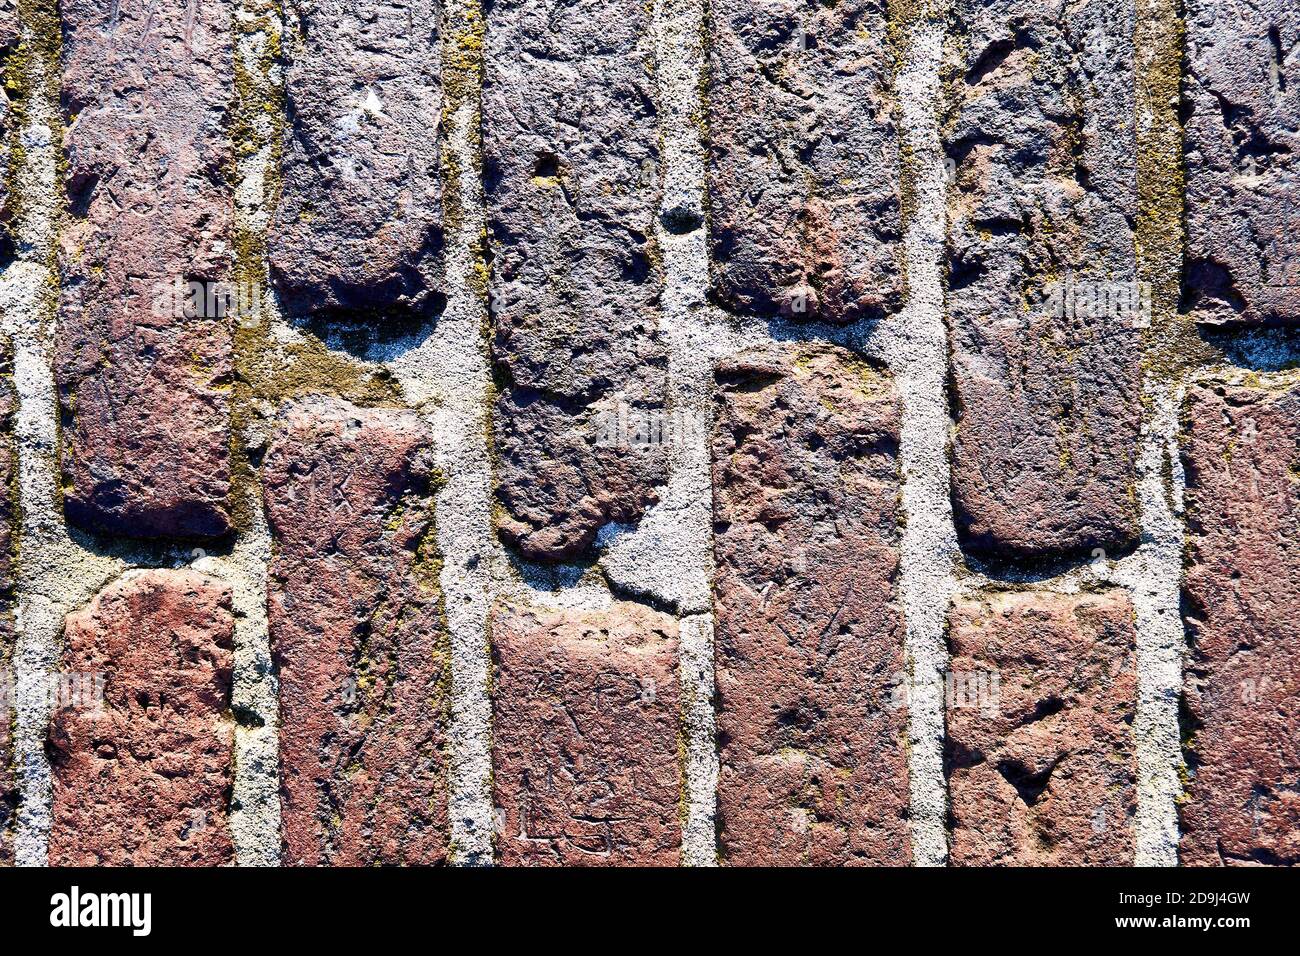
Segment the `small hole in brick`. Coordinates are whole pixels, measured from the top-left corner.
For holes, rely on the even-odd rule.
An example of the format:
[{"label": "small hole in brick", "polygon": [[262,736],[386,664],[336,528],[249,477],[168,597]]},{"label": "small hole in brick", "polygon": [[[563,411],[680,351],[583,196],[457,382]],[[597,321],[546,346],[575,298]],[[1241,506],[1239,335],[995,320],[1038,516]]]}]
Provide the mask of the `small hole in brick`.
[{"label": "small hole in brick", "polygon": [[558,178],[560,171],[560,165],[558,157],[551,153],[542,153],[537,157],[534,167],[534,175],[539,178]]}]

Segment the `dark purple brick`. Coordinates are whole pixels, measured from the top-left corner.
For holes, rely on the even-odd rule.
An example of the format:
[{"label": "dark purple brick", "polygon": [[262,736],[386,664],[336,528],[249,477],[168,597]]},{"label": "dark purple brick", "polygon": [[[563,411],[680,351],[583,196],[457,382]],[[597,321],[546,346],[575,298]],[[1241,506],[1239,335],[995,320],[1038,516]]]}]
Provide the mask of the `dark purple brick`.
[{"label": "dark purple brick", "polygon": [[290,0],[285,6],[284,55],[288,117],[282,166],[282,189],[268,239],[271,276],[287,311],[294,316],[329,318],[349,314],[374,327],[436,312],[444,301],[442,282],[443,214],[439,175],[442,129],[440,5],[432,0],[386,0],[360,5],[342,0]]},{"label": "dark purple brick", "polygon": [[598,441],[603,416],[618,416],[620,408],[653,413],[663,409],[666,355],[656,324],[662,279],[653,231],[659,194],[658,143],[649,6],[640,0],[560,5],[533,0],[497,0],[487,12],[487,46],[482,106],[485,182],[492,275],[493,356],[501,388],[495,411],[500,533],[530,559],[573,558],[588,550],[606,522],[634,523],[655,498],[666,467],[661,449]]},{"label": "dark purple brick", "polygon": [[1197,321],[1209,325],[1291,324],[1300,319],[1300,174],[1296,156],[1300,149],[1300,14],[1292,0],[1189,0],[1186,11],[1186,76],[1184,82],[1187,241],[1185,275],[1185,305]]},{"label": "dark purple brick", "polygon": [[1136,271],[1133,224],[1137,213],[1132,0],[1109,0],[1049,9],[1034,0],[957,0],[943,141],[954,174],[949,189],[948,307],[955,428],[952,477],[955,515],[964,547],[983,556],[1006,559],[1085,554],[1096,548],[1119,550],[1136,536],[1135,456],[1140,417],[1141,336],[1146,317]]},{"label": "dark purple brick", "polygon": [[897,308],[901,301],[899,155],[891,90],[896,56],[888,40],[887,5],[883,0],[850,0],[833,4],[794,0],[714,0],[709,16],[710,43],[706,93],[708,138],[707,199],[712,293],[723,305],[735,312],[837,322],[879,318]]}]

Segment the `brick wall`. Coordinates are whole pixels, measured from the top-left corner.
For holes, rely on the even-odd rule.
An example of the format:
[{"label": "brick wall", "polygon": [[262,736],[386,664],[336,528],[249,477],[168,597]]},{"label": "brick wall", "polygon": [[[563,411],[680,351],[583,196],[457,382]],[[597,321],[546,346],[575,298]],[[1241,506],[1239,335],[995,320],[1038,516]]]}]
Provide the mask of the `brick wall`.
[{"label": "brick wall", "polygon": [[1291,865],[1300,852],[1300,343],[1299,16],[1286,0],[1165,0],[651,1],[212,0],[197,7],[126,0],[0,0],[4,76],[0,339],[0,864],[357,865]]}]

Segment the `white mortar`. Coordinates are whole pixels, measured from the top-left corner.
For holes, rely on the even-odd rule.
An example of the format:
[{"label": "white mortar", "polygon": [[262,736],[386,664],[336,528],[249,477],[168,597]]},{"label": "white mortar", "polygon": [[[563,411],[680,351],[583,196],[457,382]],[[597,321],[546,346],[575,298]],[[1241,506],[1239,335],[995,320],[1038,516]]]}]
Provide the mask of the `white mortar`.
[{"label": "white mortar", "polygon": [[900,549],[899,592],[905,619],[909,682],[909,771],[913,859],[915,866],[943,866],[947,857],[947,796],[943,768],[943,749],[945,732],[943,675],[947,667],[946,617],[956,586],[955,573],[959,552],[950,499],[948,444],[950,421],[946,393],[948,353],[944,309],[943,260],[947,218],[944,165],[937,114],[944,33],[943,3],[937,3],[913,24],[895,93],[905,160],[904,176],[910,176],[916,203],[903,240],[909,292],[905,308],[882,328],[882,351],[896,379],[903,409],[900,448],[904,523]]},{"label": "white mortar", "polygon": [[[456,231],[447,235],[446,258],[447,305],[433,333],[421,344],[389,363],[409,400],[427,417],[435,438],[437,459],[445,481],[436,500],[437,541],[444,563],[441,575],[452,659],[451,710],[448,775],[451,852],[453,864],[486,865],[493,863],[493,828],[488,617],[504,558],[495,539],[492,518],[492,470],[489,446],[491,374],[485,339],[486,307],[473,283],[480,257],[480,238],[485,222],[474,135],[478,116],[476,100],[458,105],[446,134],[461,178],[445,188],[457,191],[463,219]],[[448,39],[461,24],[450,22],[443,40]],[[449,13],[449,20],[466,16],[459,10]]]}]

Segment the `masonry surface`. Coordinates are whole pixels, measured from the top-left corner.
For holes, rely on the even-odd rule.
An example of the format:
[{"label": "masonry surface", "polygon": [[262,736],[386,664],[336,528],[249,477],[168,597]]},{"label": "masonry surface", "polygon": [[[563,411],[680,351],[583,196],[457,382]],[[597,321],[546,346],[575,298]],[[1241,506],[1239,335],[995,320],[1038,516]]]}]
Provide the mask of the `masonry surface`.
[{"label": "masonry surface", "polygon": [[775,0],[448,0],[0,1],[0,866],[1290,865],[1300,862],[1300,109],[1300,14],[1288,0]]}]

